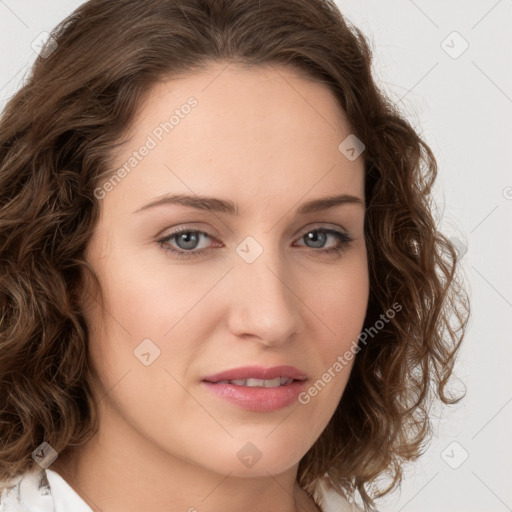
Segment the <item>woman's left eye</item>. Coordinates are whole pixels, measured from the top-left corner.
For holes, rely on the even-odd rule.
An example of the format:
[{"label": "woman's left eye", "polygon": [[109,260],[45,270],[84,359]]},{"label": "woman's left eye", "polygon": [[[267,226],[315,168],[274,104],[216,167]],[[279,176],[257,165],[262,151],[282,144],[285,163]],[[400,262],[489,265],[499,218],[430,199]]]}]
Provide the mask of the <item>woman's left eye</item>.
[{"label": "woman's left eye", "polygon": [[[207,250],[211,249],[211,247],[200,247],[202,238],[214,240],[216,239],[204,231],[188,229],[180,229],[157,241],[166,252],[172,253],[175,258],[188,258],[201,255]],[[308,247],[314,253],[340,253],[348,248],[353,239],[347,232],[324,228],[318,228],[306,231],[299,239],[304,239],[309,243],[316,244],[316,246]],[[325,244],[329,237],[337,242],[335,246],[327,248],[319,247]],[[172,240],[178,247],[171,245]]]}]

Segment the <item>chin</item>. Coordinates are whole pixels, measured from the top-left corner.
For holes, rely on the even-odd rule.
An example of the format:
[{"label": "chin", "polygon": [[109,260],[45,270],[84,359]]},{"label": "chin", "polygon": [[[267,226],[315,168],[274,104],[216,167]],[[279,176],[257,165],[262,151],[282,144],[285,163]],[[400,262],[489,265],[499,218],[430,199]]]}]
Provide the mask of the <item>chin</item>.
[{"label": "chin", "polygon": [[304,454],[299,449],[300,447],[296,440],[293,446],[286,447],[280,438],[276,436],[275,442],[271,443],[267,440],[262,439],[259,443],[257,440],[242,443],[238,442],[235,450],[231,451],[230,448],[217,456],[213,455],[216,459],[223,462],[218,469],[220,473],[225,473],[231,472],[231,476],[245,478],[266,477],[283,473],[297,465]]}]

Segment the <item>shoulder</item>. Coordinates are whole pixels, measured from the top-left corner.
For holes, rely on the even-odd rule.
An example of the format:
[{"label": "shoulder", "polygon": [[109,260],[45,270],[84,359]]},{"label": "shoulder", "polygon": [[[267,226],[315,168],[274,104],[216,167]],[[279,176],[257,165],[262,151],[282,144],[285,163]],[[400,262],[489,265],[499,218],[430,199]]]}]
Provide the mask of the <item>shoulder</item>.
[{"label": "shoulder", "polygon": [[49,469],[44,469],[39,466],[35,467],[12,480],[0,482],[0,512],[66,512],[70,510],[77,512],[93,512],[90,508],[58,473]]}]

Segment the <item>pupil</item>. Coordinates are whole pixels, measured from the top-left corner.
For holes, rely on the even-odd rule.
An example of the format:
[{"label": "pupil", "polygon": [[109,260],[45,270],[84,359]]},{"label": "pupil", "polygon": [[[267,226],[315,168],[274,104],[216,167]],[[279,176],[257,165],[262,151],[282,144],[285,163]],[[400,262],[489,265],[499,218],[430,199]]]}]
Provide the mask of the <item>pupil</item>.
[{"label": "pupil", "polygon": [[[322,247],[325,242],[326,237],[326,233],[320,232],[311,232],[306,235],[306,236],[308,240],[318,244],[314,247]],[[320,243],[317,242],[319,241]]]},{"label": "pupil", "polygon": [[[196,244],[197,244],[198,238],[198,234],[196,233],[186,232],[188,233],[183,233],[178,237],[178,245],[183,249],[194,249]],[[182,246],[179,242],[182,242],[180,241],[185,241],[185,246]]]}]

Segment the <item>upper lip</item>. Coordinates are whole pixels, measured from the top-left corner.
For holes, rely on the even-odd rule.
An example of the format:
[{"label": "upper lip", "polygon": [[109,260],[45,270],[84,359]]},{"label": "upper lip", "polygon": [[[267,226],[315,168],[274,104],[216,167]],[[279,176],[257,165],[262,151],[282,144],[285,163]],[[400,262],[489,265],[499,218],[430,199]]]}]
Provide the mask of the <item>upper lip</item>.
[{"label": "upper lip", "polygon": [[248,379],[251,378],[265,380],[274,379],[278,377],[287,378],[297,380],[304,380],[308,377],[303,372],[292,366],[283,365],[267,368],[259,366],[251,366],[241,367],[224,371],[216,374],[205,377],[203,381],[214,383],[221,381],[228,380]]}]

